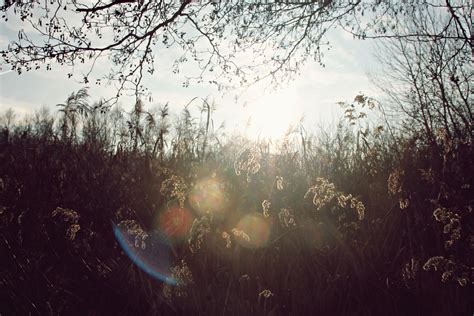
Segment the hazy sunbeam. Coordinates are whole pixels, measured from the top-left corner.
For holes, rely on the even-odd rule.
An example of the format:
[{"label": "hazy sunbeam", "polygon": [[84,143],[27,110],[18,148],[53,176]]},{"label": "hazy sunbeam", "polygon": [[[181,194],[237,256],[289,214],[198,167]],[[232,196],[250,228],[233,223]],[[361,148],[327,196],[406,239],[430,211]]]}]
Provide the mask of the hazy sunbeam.
[{"label": "hazy sunbeam", "polygon": [[277,139],[283,137],[290,127],[297,123],[303,114],[297,103],[298,97],[295,89],[282,89],[281,91],[259,97],[257,96],[255,100],[250,102],[244,109],[247,121],[246,131],[248,136],[252,138],[264,138]]}]

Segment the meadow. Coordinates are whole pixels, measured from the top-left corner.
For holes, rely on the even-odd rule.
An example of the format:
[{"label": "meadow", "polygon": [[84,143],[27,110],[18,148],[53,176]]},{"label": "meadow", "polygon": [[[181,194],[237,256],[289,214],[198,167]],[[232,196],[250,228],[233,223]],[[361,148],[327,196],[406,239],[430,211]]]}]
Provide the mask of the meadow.
[{"label": "meadow", "polygon": [[472,129],[459,125],[455,132],[441,125],[434,129],[413,128],[413,120],[396,126],[383,121],[377,124],[370,122],[365,113],[377,110],[371,98],[361,95],[343,105],[347,110],[336,127],[311,131],[301,124],[291,127],[280,140],[248,139],[212,125],[212,108],[204,102],[197,118],[185,107],[181,113],[170,113],[167,105],[150,111],[140,100],[130,112],[90,102],[86,89],[71,94],[56,114],[43,109],[27,117],[15,116],[12,111],[3,112],[1,120],[0,167],[0,315],[7,315],[334,315],[472,315],[474,272],[473,160]]}]

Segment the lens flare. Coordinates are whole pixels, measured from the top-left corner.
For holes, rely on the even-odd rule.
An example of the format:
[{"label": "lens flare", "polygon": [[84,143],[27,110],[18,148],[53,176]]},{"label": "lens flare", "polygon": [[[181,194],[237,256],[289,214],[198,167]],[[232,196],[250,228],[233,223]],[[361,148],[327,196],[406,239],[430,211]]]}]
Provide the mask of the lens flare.
[{"label": "lens flare", "polygon": [[210,213],[214,215],[223,215],[227,207],[227,200],[225,191],[224,184],[216,178],[210,178],[198,182],[194,187],[191,192],[189,196],[189,201],[193,209],[201,214]]},{"label": "lens flare", "polygon": [[176,281],[171,277],[170,264],[170,259],[171,249],[169,244],[164,236],[157,232],[150,232],[146,241],[146,245],[145,250],[139,247],[135,247],[135,237],[127,233],[128,232],[113,224],[113,228],[115,236],[120,246],[127,255],[138,267],[151,276],[157,279],[172,285],[176,285]]},{"label": "lens flare", "polygon": [[236,227],[237,231],[242,232],[248,236],[248,238],[237,238],[238,241],[242,246],[250,248],[258,248],[262,247],[266,245],[269,239],[270,235],[270,227],[267,221],[266,222],[260,214],[250,214],[243,217],[238,223]]},{"label": "lens flare", "polygon": [[178,241],[184,239],[187,235],[191,227],[193,221],[193,217],[190,211],[185,208],[176,207],[170,209],[164,210],[158,214],[158,227],[159,231],[165,235],[170,241]]}]

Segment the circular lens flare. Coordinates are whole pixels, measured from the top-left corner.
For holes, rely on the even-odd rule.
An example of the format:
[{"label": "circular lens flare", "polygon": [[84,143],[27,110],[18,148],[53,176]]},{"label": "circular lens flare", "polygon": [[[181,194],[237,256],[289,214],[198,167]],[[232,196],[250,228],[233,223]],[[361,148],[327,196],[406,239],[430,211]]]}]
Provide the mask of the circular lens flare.
[{"label": "circular lens flare", "polygon": [[221,215],[226,211],[227,201],[224,184],[216,178],[210,178],[208,179],[202,180],[197,183],[192,190],[189,196],[189,201],[193,209],[201,214],[210,213],[214,215]]},{"label": "circular lens flare", "polygon": [[170,259],[171,249],[169,244],[164,236],[157,232],[151,232],[146,239],[146,247],[136,247],[135,242],[135,236],[127,233],[127,231],[113,224],[113,228],[114,234],[119,244],[128,257],[142,270],[151,276],[157,279],[172,285],[176,285],[176,281],[171,277],[170,264]]},{"label": "circular lens flare", "polygon": [[258,248],[262,247],[266,245],[269,239],[270,235],[270,227],[267,221],[265,221],[261,215],[257,214],[250,214],[243,217],[238,223],[234,231],[234,234],[241,245],[248,248]]},{"label": "circular lens flare", "polygon": [[193,217],[190,211],[185,208],[176,207],[171,209],[163,210],[158,216],[158,225],[159,231],[165,235],[170,241],[176,241],[184,239],[187,235],[191,227],[193,221]]}]

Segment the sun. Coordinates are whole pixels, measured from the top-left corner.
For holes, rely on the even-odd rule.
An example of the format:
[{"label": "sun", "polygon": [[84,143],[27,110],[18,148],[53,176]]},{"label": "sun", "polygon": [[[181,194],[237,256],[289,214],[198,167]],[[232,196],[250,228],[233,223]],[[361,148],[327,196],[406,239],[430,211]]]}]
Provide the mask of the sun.
[{"label": "sun", "polygon": [[302,116],[302,112],[298,104],[298,94],[292,89],[286,89],[270,94],[265,94],[261,96],[257,96],[248,102],[247,106],[244,107],[246,122],[246,133],[248,137],[253,138],[279,139],[283,137],[290,127],[298,123]]}]

